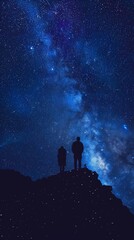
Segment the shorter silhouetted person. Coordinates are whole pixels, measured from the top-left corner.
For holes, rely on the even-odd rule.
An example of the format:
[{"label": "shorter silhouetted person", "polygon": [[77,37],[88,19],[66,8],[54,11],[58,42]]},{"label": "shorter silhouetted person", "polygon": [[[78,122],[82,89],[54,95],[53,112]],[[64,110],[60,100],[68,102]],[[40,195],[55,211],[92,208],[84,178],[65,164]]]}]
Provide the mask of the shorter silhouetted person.
[{"label": "shorter silhouetted person", "polygon": [[64,172],[64,171],[66,164],[66,150],[62,145],[58,150],[58,156],[57,154],[58,159],[58,163],[60,168],[60,172]]},{"label": "shorter silhouetted person", "polygon": [[77,163],[78,161],[78,165],[79,169],[81,169],[81,165],[82,155],[84,148],[83,144],[84,143],[80,142],[80,137],[77,137],[75,142],[73,142],[72,147],[72,151],[74,155],[74,169],[77,170]]}]

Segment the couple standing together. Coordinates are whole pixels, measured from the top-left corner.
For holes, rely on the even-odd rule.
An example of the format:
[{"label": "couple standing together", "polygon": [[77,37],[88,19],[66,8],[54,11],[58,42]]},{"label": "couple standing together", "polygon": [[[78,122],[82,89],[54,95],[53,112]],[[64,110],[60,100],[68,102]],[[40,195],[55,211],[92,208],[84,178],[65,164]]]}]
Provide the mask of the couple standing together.
[{"label": "couple standing together", "polygon": [[[84,148],[83,144],[80,140],[80,137],[77,137],[75,142],[73,142],[72,147],[72,151],[74,155],[74,169],[77,170],[77,162],[78,164],[78,168],[81,169],[81,163],[82,155]],[[64,172],[64,170],[66,163],[66,150],[62,145],[58,150],[58,163],[60,167],[60,172]]]}]

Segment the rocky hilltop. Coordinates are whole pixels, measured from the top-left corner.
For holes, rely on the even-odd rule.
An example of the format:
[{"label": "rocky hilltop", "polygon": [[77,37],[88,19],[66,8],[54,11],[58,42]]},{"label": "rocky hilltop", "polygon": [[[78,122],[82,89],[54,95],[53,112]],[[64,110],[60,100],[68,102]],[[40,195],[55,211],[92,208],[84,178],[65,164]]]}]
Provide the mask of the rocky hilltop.
[{"label": "rocky hilltop", "polygon": [[77,172],[73,171],[67,172],[39,180],[34,182],[28,177],[23,176],[17,172],[10,170],[0,170],[0,223],[1,221],[0,239],[11,240],[48,240],[46,239],[69,240],[101,239],[114,240],[133,239],[134,217],[129,211],[127,207],[123,206],[122,202],[113,195],[111,186],[103,186],[98,179],[98,175],[96,173],[84,168]]}]

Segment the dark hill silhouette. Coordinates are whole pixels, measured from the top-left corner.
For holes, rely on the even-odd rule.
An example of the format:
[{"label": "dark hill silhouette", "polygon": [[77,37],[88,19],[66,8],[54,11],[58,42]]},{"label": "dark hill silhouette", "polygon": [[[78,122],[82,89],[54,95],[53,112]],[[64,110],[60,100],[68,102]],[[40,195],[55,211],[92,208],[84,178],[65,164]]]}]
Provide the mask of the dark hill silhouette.
[{"label": "dark hill silhouette", "polygon": [[93,239],[114,240],[133,239],[134,217],[129,211],[127,207],[123,206],[122,202],[112,194],[112,188],[109,186],[103,186],[98,179],[98,175],[96,173],[84,168],[77,172],[73,171],[64,173],[34,182],[32,182],[30,178],[22,176],[22,175],[14,171],[9,170],[0,170],[0,219],[2,228],[0,231],[0,239],[11,240],[16,240],[21,239],[28,240],[32,239],[37,240],[56,239],[60,240]]}]

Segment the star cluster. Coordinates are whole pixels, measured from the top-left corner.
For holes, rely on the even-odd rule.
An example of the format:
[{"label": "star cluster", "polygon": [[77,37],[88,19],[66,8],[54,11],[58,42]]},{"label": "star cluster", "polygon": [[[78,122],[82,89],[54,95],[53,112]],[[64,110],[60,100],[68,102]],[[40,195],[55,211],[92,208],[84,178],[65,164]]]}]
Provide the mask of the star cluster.
[{"label": "star cluster", "polygon": [[35,179],[56,173],[58,169],[57,162],[57,149],[63,144],[67,150],[67,170],[73,169],[73,159],[70,146],[77,136],[80,136],[85,148],[83,156],[83,165],[86,164],[88,168],[97,171],[102,182],[113,186],[113,192],[134,212],[134,187],[133,183],[134,171],[133,128],[133,102],[134,98],[133,73],[133,1],[118,1],[101,0],[87,1],[75,0],[69,1],[37,0],[3,0],[0,4],[1,9],[0,40],[1,63],[0,67],[1,77],[0,84],[1,108],[0,127],[1,131],[0,146],[0,168],[13,168]]}]

